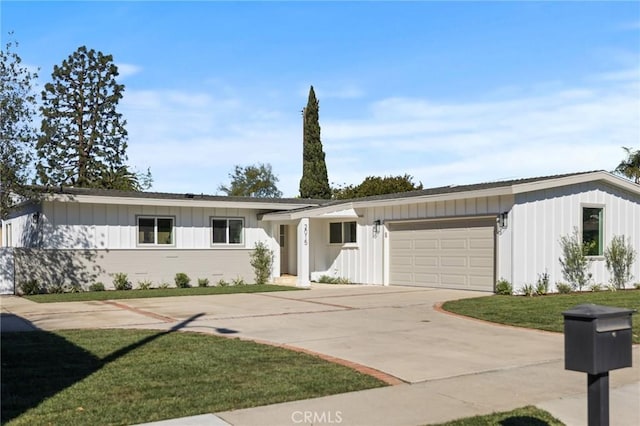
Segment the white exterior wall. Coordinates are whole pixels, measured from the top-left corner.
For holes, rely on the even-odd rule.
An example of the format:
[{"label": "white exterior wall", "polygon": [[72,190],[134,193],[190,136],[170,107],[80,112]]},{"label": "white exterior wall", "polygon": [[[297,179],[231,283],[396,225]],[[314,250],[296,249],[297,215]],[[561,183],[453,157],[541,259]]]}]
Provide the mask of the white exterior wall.
[{"label": "white exterior wall", "polygon": [[[272,238],[257,220],[257,211],[248,209],[226,208],[181,207],[140,206],[50,202],[44,202],[41,220],[42,236],[41,248],[74,249],[168,249],[172,248],[183,249],[223,249],[252,248],[257,241],[264,241],[273,244]],[[170,246],[142,247],[137,246],[137,216],[159,216],[174,217],[175,245]],[[212,217],[233,218],[244,218],[244,245],[216,246],[211,245],[212,232],[211,222]]]},{"label": "white exterior wall", "polygon": [[[549,272],[551,285],[563,280],[559,259],[561,255],[560,237],[572,233],[575,227],[582,229],[582,206],[602,206],[604,210],[604,248],[608,247],[614,235],[624,235],[629,238],[636,252],[640,253],[640,200],[635,196],[608,185],[596,183],[585,183],[579,185],[534,192],[518,195],[510,220],[510,227],[513,231],[512,236],[512,255],[502,253],[505,258],[510,257],[511,266],[503,271],[503,276],[513,283],[516,290],[524,284],[535,284],[538,274]],[[606,268],[604,257],[592,257],[591,270],[594,282],[606,285],[611,278]],[[640,260],[636,260],[633,270],[635,281],[640,281]]]},{"label": "white exterior wall", "polygon": [[[492,215],[510,211],[513,204],[513,196],[494,196],[456,200],[414,203],[394,206],[357,208],[358,217],[357,245],[329,245],[329,222],[355,220],[353,219],[325,219],[312,221],[312,263],[311,268],[313,280],[324,274],[336,277],[347,277],[354,283],[377,284],[388,284],[388,248],[389,234],[384,222],[408,220]],[[497,246],[503,245],[509,248],[510,234],[507,229],[497,236]],[[381,220],[382,224],[378,233],[374,233],[374,220]],[[501,262],[499,261],[497,270],[501,270]]]}]

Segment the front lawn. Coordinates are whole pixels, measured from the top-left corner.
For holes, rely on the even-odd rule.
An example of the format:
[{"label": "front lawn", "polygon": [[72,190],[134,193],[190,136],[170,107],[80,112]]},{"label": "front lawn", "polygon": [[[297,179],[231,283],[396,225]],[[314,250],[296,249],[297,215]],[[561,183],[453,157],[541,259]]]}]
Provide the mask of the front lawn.
[{"label": "front lawn", "polygon": [[519,426],[563,426],[564,424],[547,412],[532,406],[528,406],[507,412],[493,413],[488,415],[471,417],[444,423],[438,426],[496,426],[500,425]]},{"label": "front lawn", "polygon": [[184,296],[247,293],[303,290],[297,287],[265,284],[266,285],[242,285],[219,287],[221,286],[209,287],[173,288],[138,290],[121,290],[91,291],[76,293],[47,294],[29,295],[24,297],[32,301],[40,303],[84,301],[127,299],[143,298]]},{"label": "front lawn", "polygon": [[2,369],[1,374],[2,424],[19,425],[54,424],[81,425],[120,425],[156,421],[164,419],[237,409],[379,387],[386,384],[374,378],[310,355],[250,342],[192,333],[131,330],[72,330],[52,333],[41,331],[1,334]]},{"label": "front lawn", "polygon": [[[561,313],[566,310],[580,304],[589,303],[640,310],[640,290],[623,290],[614,292],[607,291],[583,293],[559,294],[532,297],[518,296],[505,296],[495,295],[461,300],[449,301],[443,304],[443,309],[455,313],[492,322],[522,327],[559,332],[563,332],[564,324],[564,318]],[[633,336],[633,343],[640,343],[640,313],[635,313],[632,318]]]}]

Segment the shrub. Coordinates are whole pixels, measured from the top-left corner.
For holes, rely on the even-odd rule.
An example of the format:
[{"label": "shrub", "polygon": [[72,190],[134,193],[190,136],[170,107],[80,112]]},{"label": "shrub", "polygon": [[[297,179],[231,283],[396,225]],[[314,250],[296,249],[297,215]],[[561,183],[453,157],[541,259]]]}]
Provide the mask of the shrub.
[{"label": "shrub", "polygon": [[533,284],[524,284],[521,290],[522,294],[525,296],[530,297],[534,296],[535,292],[535,288],[534,288]]},{"label": "shrub", "polygon": [[18,288],[21,294],[26,295],[31,295],[40,294],[43,290],[39,283],[36,279],[29,279],[31,280],[21,282],[18,284]]},{"label": "shrub", "polygon": [[612,284],[618,289],[626,288],[626,284],[632,280],[631,268],[636,258],[636,253],[629,241],[626,241],[625,236],[614,236],[610,244],[606,249],[604,253],[606,267],[612,275],[611,280]]},{"label": "shrub", "polygon": [[592,283],[594,284],[590,285],[589,290],[593,292],[598,292],[602,290],[603,288],[603,286],[602,285],[597,283]]},{"label": "shrub", "polygon": [[229,283],[223,279],[219,279],[216,286],[223,287],[229,286]]},{"label": "shrub", "polygon": [[101,282],[96,282],[90,285],[89,284],[88,290],[91,291],[104,291],[106,290],[104,284]]},{"label": "shrub", "polygon": [[114,276],[113,283],[115,290],[131,290],[132,286],[130,282],[126,273],[115,273]]},{"label": "shrub", "polygon": [[79,293],[85,291],[80,283],[70,283],[72,284],[67,284],[63,285],[63,290],[64,292],[73,293]]},{"label": "shrub", "polygon": [[137,286],[138,289],[141,290],[146,290],[150,289],[152,285],[152,281],[148,280],[141,280],[143,281],[138,281]]},{"label": "shrub", "polygon": [[239,286],[246,285],[246,282],[240,277],[236,277],[238,278],[233,279],[231,283],[231,285],[235,286]]},{"label": "shrub", "polygon": [[507,280],[505,279],[500,279],[496,284],[495,290],[496,294],[501,295],[512,295],[513,293],[513,287],[511,283]]},{"label": "shrub", "polygon": [[319,283],[336,284],[351,284],[351,282],[348,278],[340,277],[332,277],[328,275],[322,275],[318,280]]},{"label": "shrub", "polygon": [[546,271],[545,273],[541,274],[538,275],[538,277],[535,289],[535,293],[538,295],[546,295],[549,291],[549,275]]},{"label": "shrub", "polygon": [[574,287],[567,283],[562,282],[558,282],[557,284],[556,282],[556,288],[559,294],[567,294],[572,292]]},{"label": "shrub", "polygon": [[61,294],[65,292],[65,286],[62,284],[57,283],[55,284],[51,284],[46,287],[46,289],[47,293],[54,294]]},{"label": "shrub", "polygon": [[158,288],[162,289],[166,289],[170,287],[170,284],[167,282],[163,281],[159,286]]},{"label": "shrub", "polygon": [[190,287],[190,282],[191,280],[186,273],[176,273],[174,280],[177,288],[186,288]]},{"label": "shrub", "polygon": [[198,287],[208,287],[209,283],[209,279],[207,278],[198,278]]},{"label": "shrub", "polygon": [[250,256],[250,263],[254,270],[255,274],[255,283],[259,285],[267,284],[272,272],[273,256],[274,258],[273,251],[263,242],[260,241],[255,244],[254,249]]},{"label": "shrub", "polygon": [[634,287],[635,289],[640,290],[640,282],[636,283],[635,282]]},{"label": "shrub", "polygon": [[583,244],[580,238],[578,229],[574,228],[573,234],[560,237],[560,243],[562,251],[562,255],[559,259],[562,269],[563,277],[571,285],[572,289],[576,289],[581,290],[587,284],[591,277],[591,275],[588,271],[591,261],[586,255],[587,248],[583,246]]}]

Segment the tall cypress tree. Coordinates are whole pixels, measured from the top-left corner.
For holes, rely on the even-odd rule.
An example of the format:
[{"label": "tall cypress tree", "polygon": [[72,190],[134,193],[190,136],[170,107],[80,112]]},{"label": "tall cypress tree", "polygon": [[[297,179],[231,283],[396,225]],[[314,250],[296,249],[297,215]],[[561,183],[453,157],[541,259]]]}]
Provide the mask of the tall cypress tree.
[{"label": "tall cypress tree", "polygon": [[299,189],[301,198],[331,199],[331,189],[329,185],[324,153],[320,136],[319,113],[319,103],[316,97],[313,86],[310,87],[307,106],[303,111],[303,173],[300,183]]},{"label": "tall cypress tree", "polygon": [[109,187],[103,176],[125,168],[127,140],[126,122],[116,110],[119,101],[123,96],[124,86],[116,83],[118,71],[112,57],[82,46],[59,66],[55,66],[52,75],[53,82],[46,84],[42,93],[42,122],[41,133],[37,145],[39,160],[37,167],[38,178],[43,185],[72,185],[80,187]]}]

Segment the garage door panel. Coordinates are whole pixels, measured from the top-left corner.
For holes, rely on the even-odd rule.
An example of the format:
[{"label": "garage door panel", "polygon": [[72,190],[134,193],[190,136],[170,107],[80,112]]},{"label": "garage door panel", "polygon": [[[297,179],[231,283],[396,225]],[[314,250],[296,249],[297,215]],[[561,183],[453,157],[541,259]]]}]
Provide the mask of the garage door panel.
[{"label": "garage door panel", "polygon": [[467,248],[468,241],[465,239],[441,239],[440,242],[440,248],[445,250],[448,249],[463,250]]},{"label": "garage door panel", "polygon": [[395,240],[391,243],[390,247],[392,250],[405,249],[410,249],[412,248],[412,244],[411,240]]},{"label": "garage door panel", "polygon": [[493,291],[494,279],[494,234],[495,220],[488,220],[468,219],[470,220],[431,221],[396,224],[390,224],[390,276],[391,284],[468,289]]},{"label": "garage door panel", "polygon": [[437,267],[438,265],[438,257],[436,256],[416,256],[415,255],[413,264],[418,267],[420,266],[424,266]]},{"label": "garage door panel", "polygon": [[445,256],[441,257],[440,266],[445,267],[466,268],[468,265],[468,261],[467,257],[458,257]]},{"label": "garage door panel", "polygon": [[449,287],[462,288],[466,287],[467,283],[467,275],[451,274],[441,274],[440,279],[440,283]]},{"label": "garage door panel", "polygon": [[414,240],[414,247],[416,250],[421,249],[438,249],[438,240],[436,239],[418,239]]}]

